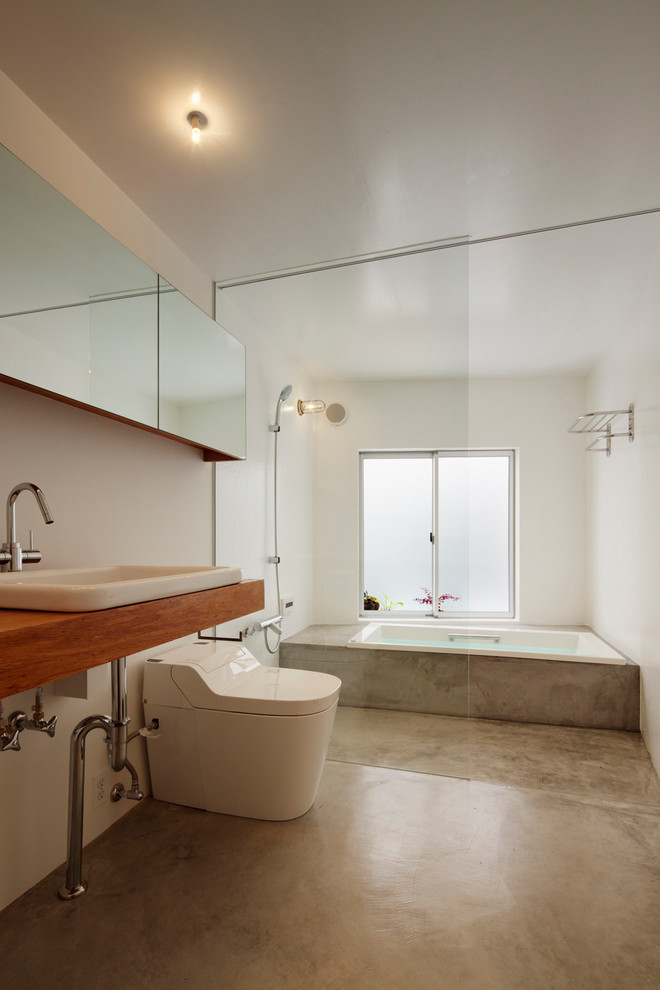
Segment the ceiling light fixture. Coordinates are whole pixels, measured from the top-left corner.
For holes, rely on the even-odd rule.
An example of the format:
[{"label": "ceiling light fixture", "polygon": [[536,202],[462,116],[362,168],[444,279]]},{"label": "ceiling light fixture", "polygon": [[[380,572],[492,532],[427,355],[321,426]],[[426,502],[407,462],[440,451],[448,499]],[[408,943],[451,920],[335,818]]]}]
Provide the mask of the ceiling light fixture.
[{"label": "ceiling light fixture", "polygon": [[301,416],[308,413],[321,413],[325,408],[325,402],[322,400],[315,399],[313,400],[298,400],[297,407],[298,412]]},{"label": "ceiling light fixture", "polygon": [[199,143],[201,138],[201,133],[208,123],[206,116],[198,110],[194,110],[189,113],[186,118],[192,129],[192,141],[195,143]]}]

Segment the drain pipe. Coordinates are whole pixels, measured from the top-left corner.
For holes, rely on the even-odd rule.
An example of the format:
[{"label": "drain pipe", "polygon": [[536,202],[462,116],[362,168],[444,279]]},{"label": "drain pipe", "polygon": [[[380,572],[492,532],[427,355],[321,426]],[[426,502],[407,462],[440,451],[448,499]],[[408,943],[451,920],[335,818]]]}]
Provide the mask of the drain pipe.
[{"label": "drain pipe", "polygon": [[130,720],[127,714],[126,656],[111,663],[112,715],[112,729],[110,734],[109,753],[112,770],[118,772],[124,768],[127,756],[127,727]]},{"label": "drain pipe", "polygon": [[96,728],[105,731],[105,740],[112,769],[117,772],[127,767],[132,777],[132,792],[124,792],[124,796],[139,800],[143,797],[134,768],[127,758],[128,728],[126,677],[126,657],[111,662],[112,716],[96,715],[85,717],[73,730],[70,746],[68,835],[67,840],[67,864],[65,884],[58,890],[58,896],[65,901],[79,897],[88,887],[82,880],[82,861],[84,794],[85,745],[87,735]]},{"label": "drain pipe", "polygon": [[97,728],[106,730],[105,742],[109,745],[113,726],[112,720],[108,716],[92,715],[82,720],[73,730],[70,746],[68,831],[67,836],[67,864],[65,884],[58,890],[58,896],[64,900],[71,900],[81,895],[87,888],[87,884],[82,882],[82,856],[83,834],[85,743],[88,733]]}]

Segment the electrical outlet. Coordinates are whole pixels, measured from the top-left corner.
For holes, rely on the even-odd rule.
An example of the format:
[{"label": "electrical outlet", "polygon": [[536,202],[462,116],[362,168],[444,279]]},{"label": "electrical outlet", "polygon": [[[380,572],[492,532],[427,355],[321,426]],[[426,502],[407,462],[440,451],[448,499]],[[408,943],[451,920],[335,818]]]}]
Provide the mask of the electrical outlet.
[{"label": "electrical outlet", "polygon": [[108,788],[107,771],[103,770],[92,777],[92,807],[95,809],[103,805],[107,800],[109,795]]}]

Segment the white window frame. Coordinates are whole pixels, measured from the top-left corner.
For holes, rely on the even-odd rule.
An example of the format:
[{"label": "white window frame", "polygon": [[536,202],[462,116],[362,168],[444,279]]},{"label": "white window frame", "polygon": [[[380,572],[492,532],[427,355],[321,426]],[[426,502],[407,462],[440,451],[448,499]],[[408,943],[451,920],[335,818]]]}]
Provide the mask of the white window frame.
[{"label": "white window frame", "polygon": [[[517,589],[517,452],[515,448],[464,448],[458,449],[363,450],[359,452],[359,593],[358,615],[362,618],[390,621],[403,618],[408,619],[423,619],[430,618],[442,620],[474,619],[511,620],[516,618]],[[493,456],[508,458],[509,504],[508,533],[509,539],[508,552],[509,612],[485,612],[463,611],[439,612],[437,601],[438,597],[437,578],[440,549],[437,538],[440,504],[437,491],[438,461],[446,457],[466,457],[471,456]],[[364,588],[364,462],[370,459],[393,459],[398,458],[428,458],[433,460],[432,480],[433,524],[432,539],[432,591],[433,609],[429,612],[397,610],[389,613],[365,611],[363,598]]]}]

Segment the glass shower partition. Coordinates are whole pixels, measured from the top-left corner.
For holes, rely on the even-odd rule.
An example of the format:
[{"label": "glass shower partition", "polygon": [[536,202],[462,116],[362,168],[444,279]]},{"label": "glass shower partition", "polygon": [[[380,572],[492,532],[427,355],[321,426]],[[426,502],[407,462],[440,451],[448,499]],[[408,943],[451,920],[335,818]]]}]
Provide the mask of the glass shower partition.
[{"label": "glass shower partition", "polygon": [[[237,322],[268,329],[270,339],[291,347],[299,364],[284,364],[264,404],[265,416],[286,381],[294,381],[294,394],[281,410],[279,498],[280,583],[296,600],[295,612],[285,618],[279,665],[331,672],[343,681],[329,757],[333,760],[468,777],[469,658],[464,650],[439,650],[433,645],[434,633],[458,618],[451,612],[464,609],[459,578],[468,572],[468,541],[458,542],[452,551],[455,574],[438,574],[437,531],[438,527],[436,451],[464,451],[468,445],[468,249],[465,241],[450,241],[428,248],[234,285],[218,290],[218,319],[240,336]],[[345,415],[297,415],[297,399],[323,399],[327,408],[341,406]],[[265,570],[268,615],[279,611],[272,566]],[[253,373],[264,381],[269,357],[253,348]],[[272,457],[265,432],[266,490],[271,486]],[[261,643],[249,639],[247,647],[267,663]],[[272,522],[266,519],[266,555]]]}]

